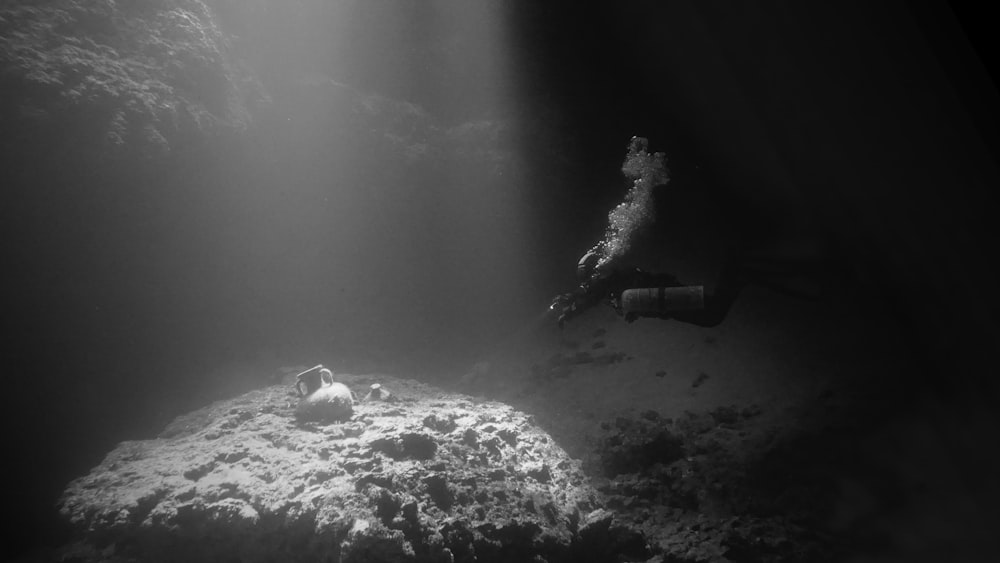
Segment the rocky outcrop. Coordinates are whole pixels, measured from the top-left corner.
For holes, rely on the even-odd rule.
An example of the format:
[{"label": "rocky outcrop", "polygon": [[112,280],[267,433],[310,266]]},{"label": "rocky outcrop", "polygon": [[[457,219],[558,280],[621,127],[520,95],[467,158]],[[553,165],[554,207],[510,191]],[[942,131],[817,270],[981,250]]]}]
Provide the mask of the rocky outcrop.
[{"label": "rocky outcrop", "polygon": [[[335,153],[359,168],[372,167],[411,183],[416,171],[466,169],[481,183],[485,176],[508,183],[524,170],[515,148],[527,134],[505,119],[480,119],[444,124],[417,103],[342,83],[310,63],[309,53],[327,48],[330,34],[346,34],[351,28],[348,16],[329,2],[308,2],[290,11],[286,6],[218,0],[168,0],[157,2],[58,0],[44,3],[6,3],[0,9],[0,127],[5,133],[1,146],[12,163],[45,155],[64,169],[73,163],[87,171],[97,162],[128,161],[149,164],[180,154],[193,159],[207,148],[237,148],[248,132],[259,132],[269,157],[279,153],[286,138],[296,138],[289,150],[298,155],[304,142],[325,160]],[[304,36],[293,42],[258,35],[269,30],[301,28]],[[332,30],[304,24],[340,15],[341,25]],[[360,12],[390,10],[395,7],[359,7]],[[370,52],[353,64],[370,64]],[[291,53],[281,50],[294,42]]]},{"label": "rocky outcrop", "polygon": [[455,561],[553,561],[604,560],[630,552],[639,561],[650,556],[642,536],[617,524],[583,474],[579,462],[572,459],[524,414],[502,404],[445,393],[415,382],[388,377],[336,375],[356,393],[378,382],[388,391],[387,400],[361,400],[349,421],[329,424],[298,423],[293,416],[296,398],[290,383],[257,390],[177,418],[157,439],[121,443],[93,471],[69,484],[61,504],[62,514],[71,522],[79,538],[73,556],[86,560],[197,561],[334,561],[338,562]]},{"label": "rocky outcrop", "polygon": [[591,562],[702,563],[736,561],[776,563],[841,560],[859,547],[831,518],[841,509],[839,481],[829,469],[853,454],[851,431],[802,416],[794,429],[774,424],[784,419],[755,406],[727,406],[668,419],[652,409],[602,422],[582,460],[571,459],[529,416],[503,404],[440,391],[420,383],[388,377],[337,375],[360,398],[349,421],[324,424],[298,422],[294,415],[298,399],[290,381],[212,405],[174,420],[157,439],[123,443],[89,474],[68,485],[61,511],[74,527],[80,541],[41,561],[119,562],[160,561],[503,562]]},{"label": "rocky outcrop", "polygon": [[266,98],[255,77],[233,56],[229,36],[221,29],[212,10],[202,0],[171,0],[164,3],[60,0],[28,5],[6,5],[0,9],[0,82],[7,100],[0,116],[9,134],[16,134],[20,142],[49,141],[54,131],[71,131],[69,151],[81,151],[81,146],[94,145],[104,154],[156,155],[171,151],[186,142],[249,126],[251,109]]},{"label": "rocky outcrop", "polygon": [[[791,445],[772,425],[760,422],[761,408],[753,405],[740,409],[734,406],[719,407],[706,413],[688,413],[675,419],[664,418],[654,411],[646,411],[635,417],[622,417],[603,423],[593,454],[584,463],[589,472],[599,476],[596,485],[620,523],[630,525],[644,536],[657,554],[655,560],[676,563],[700,563],[738,561],[773,563],[840,561],[849,551],[848,543],[828,529],[838,485],[821,467],[844,450],[822,433],[809,438],[817,446],[802,449],[802,444]],[[825,456],[818,451],[827,448]]]}]

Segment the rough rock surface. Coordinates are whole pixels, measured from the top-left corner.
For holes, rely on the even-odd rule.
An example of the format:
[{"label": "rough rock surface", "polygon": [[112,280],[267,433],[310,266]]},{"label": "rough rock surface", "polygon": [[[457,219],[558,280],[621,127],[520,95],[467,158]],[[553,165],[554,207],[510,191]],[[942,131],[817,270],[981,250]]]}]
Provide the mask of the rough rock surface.
[{"label": "rough rock surface", "polygon": [[108,153],[133,152],[146,156],[164,153],[199,138],[229,131],[241,131],[249,125],[251,110],[266,98],[255,76],[232,55],[231,37],[221,29],[212,10],[202,0],[172,0],[164,2],[117,3],[112,1],[61,0],[41,3],[4,3],[0,13],[0,84],[12,95],[0,113],[0,119],[24,140],[40,134],[47,141],[52,128],[66,136],[66,129],[79,129],[85,137],[74,138],[73,151],[82,152],[81,144],[95,144]]},{"label": "rough rock surface", "polygon": [[843,537],[836,537],[827,524],[839,490],[830,468],[846,450],[830,433],[814,433],[806,440],[812,447],[780,435],[773,426],[760,422],[761,410],[754,405],[740,409],[730,405],[699,414],[689,413],[675,419],[665,418],[653,410],[603,423],[592,454],[584,461],[585,470],[599,476],[594,484],[605,496],[607,509],[614,510],[619,523],[640,531],[656,554],[655,562],[696,563],[747,561],[774,563],[840,560],[850,550]]},{"label": "rough rock surface", "polygon": [[122,443],[87,475],[69,484],[60,508],[81,539],[72,549],[75,560],[206,561],[519,561],[620,560],[621,553],[643,561],[651,555],[641,535],[618,525],[582,472],[578,461],[573,460],[526,416],[505,405],[437,391],[419,383],[387,377],[337,375],[338,379],[357,392],[379,382],[392,392],[390,401],[360,401],[349,421],[324,425],[296,423],[293,416],[295,397],[290,385],[277,385],[214,404],[174,420],[157,439]]}]

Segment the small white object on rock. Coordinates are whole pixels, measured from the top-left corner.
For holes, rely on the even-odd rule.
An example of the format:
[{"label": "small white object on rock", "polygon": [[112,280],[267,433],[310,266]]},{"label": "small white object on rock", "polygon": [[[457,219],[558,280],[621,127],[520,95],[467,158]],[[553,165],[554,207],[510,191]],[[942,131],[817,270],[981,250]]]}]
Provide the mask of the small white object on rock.
[{"label": "small white object on rock", "polygon": [[388,400],[391,395],[389,391],[382,387],[378,382],[370,385],[370,390],[364,398],[364,401],[379,400]]}]

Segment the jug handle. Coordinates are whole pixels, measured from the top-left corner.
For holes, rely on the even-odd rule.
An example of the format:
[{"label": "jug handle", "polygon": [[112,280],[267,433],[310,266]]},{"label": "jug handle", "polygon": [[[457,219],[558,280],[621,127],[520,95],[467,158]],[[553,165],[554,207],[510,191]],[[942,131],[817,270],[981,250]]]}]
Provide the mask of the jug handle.
[{"label": "jug handle", "polygon": [[327,385],[331,385],[334,383],[332,371],[324,368],[320,370],[321,382]]},{"label": "jug handle", "polygon": [[[311,371],[323,368],[322,363],[317,365],[303,371],[296,375],[296,381],[295,388],[297,392],[300,397],[304,397],[306,394],[302,390],[301,385],[303,382],[301,376]],[[332,381],[332,374],[331,379]]]}]

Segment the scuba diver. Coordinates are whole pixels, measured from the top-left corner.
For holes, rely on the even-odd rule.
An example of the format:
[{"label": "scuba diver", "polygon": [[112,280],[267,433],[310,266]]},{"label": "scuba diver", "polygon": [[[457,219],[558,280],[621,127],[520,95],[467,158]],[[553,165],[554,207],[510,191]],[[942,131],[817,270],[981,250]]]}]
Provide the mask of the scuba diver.
[{"label": "scuba diver", "polygon": [[[610,212],[608,226],[601,241],[581,257],[576,268],[578,285],[573,291],[557,295],[548,309],[557,313],[560,329],[569,320],[591,307],[602,302],[611,306],[629,322],[641,317],[670,318],[706,327],[718,325],[725,318],[742,286],[752,283],[794,296],[798,290],[792,282],[799,277],[822,279],[826,277],[815,258],[815,253],[776,253],[772,250],[751,252],[746,242],[741,240],[741,248],[731,250],[713,292],[706,294],[702,285],[687,286],[671,274],[654,274],[635,268],[624,270],[611,267],[627,252],[636,233],[654,221],[652,190],[667,183],[669,179],[664,153],[649,153],[647,138],[632,137],[621,172],[633,182],[621,203]],[[816,298],[807,292],[799,297]]]},{"label": "scuba diver", "polygon": [[549,308],[558,313],[558,323],[561,329],[566,322],[591,307],[601,303],[609,305],[629,323],[640,317],[672,319],[704,327],[712,327],[722,323],[742,288],[751,283],[794,297],[813,300],[819,297],[815,290],[800,290],[787,282],[792,274],[810,274],[808,268],[803,273],[802,259],[774,258],[744,249],[730,252],[713,291],[707,294],[701,285],[685,285],[674,275],[667,273],[656,274],[633,268],[625,270],[608,268],[600,246],[596,246],[585,254],[578,263],[576,271],[579,284],[573,291],[556,295]]},{"label": "scuba diver", "polygon": [[582,257],[577,268],[579,284],[573,291],[556,295],[549,308],[558,313],[558,322],[560,329],[569,320],[595,305],[603,303],[609,305],[629,323],[640,317],[670,318],[706,327],[715,326],[722,321],[735,299],[739,287],[731,282],[731,276],[725,275],[714,292],[706,295],[702,286],[687,286],[675,276],[667,273],[654,274],[637,268],[625,270],[596,268],[597,261],[593,249]]}]

